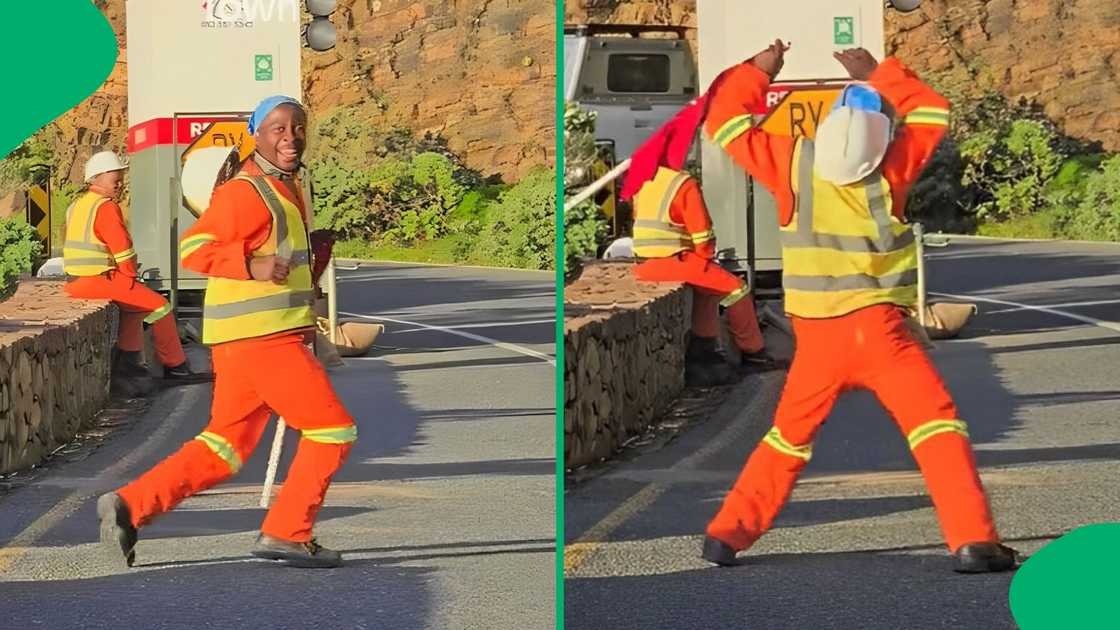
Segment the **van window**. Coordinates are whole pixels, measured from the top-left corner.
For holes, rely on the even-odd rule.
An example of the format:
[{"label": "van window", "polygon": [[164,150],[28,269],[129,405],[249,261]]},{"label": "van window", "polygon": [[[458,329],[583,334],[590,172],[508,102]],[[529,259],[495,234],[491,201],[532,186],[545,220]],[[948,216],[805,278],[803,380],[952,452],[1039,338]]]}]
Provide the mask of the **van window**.
[{"label": "van window", "polygon": [[608,60],[607,82],[609,91],[617,93],[668,93],[670,88],[670,58],[666,55],[636,54],[611,54]]}]

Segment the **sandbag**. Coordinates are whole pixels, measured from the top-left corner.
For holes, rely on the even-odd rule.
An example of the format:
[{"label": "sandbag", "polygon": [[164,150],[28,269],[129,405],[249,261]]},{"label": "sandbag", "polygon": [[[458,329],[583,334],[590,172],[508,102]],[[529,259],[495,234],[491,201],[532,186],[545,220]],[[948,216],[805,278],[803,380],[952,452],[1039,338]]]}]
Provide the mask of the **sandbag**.
[{"label": "sandbag", "polygon": [[373,345],[378,336],[384,331],[384,325],[362,321],[348,320],[339,323],[336,333],[336,346],[339,354],[344,357],[355,356],[361,356],[367,353]]},{"label": "sandbag", "polygon": [[976,304],[946,303],[935,303],[926,306],[926,321],[925,328],[930,338],[937,339],[944,339],[956,337],[972,316],[979,312]]}]

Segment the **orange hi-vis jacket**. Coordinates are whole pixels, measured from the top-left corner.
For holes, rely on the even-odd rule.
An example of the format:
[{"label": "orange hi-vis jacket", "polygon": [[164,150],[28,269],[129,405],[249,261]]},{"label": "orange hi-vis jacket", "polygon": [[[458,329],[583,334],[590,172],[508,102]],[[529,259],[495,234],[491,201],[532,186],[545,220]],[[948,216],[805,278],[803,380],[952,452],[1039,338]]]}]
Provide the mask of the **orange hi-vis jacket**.
[{"label": "orange hi-vis jacket", "polygon": [[[789,225],[795,210],[795,198],[791,176],[796,138],[771,134],[750,126],[750,112],[764,102],[771,79],[749,61],[732,70],[714,94],[705,123],[705,132],[718,143],[761,184],[776,197],[780,226]],[[890,186],[893,216],[903,220],[907,196],[947,130],[949,102],[924,83],[897,58],[886,58],[869,77],[868,82],[894,110],[895,117],[901,122],[879,168]]]}]

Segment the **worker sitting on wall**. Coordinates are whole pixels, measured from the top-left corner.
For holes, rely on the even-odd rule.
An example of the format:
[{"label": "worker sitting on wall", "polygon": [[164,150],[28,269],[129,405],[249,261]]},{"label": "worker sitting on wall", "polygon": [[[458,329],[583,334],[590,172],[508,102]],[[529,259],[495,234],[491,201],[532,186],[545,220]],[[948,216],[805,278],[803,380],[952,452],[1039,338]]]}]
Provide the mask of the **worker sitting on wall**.
[{"label": "worker sitting on wall", "polygon": [[1001,544],[977,469],[966,426],[933,363],[907,327],[907,312],[917,301],[917,246],[903,211],[909,191],[929,161],[949,125],[949,103],[896,58],[879,63],[863,48],[834,53],[856,83],[847,87],[820,126],[815,139],[773,135],[751,125],[751,110],[763,105],[770,83],[781,69],[787,47],[779,40],[749,61],[733,68],[715,94],[705,124],[706,133],[778,201],[786,312],[792,316],[797,348],[771,429],[754,450],[707,530],[702,557],[719,565],[734,564],[736,552],[748,548],[769,529],[812,454],[814,438],[840,395],[849,389],[869,389],[883,403],[904,435],[924,478],[957,572],[985,572],[1012,569],[1018,561],[1016,551]]},{"label": "worker sitting on wall", "polygon": [[149,375],[143,360],[143,329],[145,324],[151,326],[156,357],[163,367],[164,381],[175,384],[195,383],[212,379],[212,374],[193,372],[182,348],[174,315],[168,300],[139,281],[136,253],[117,199],[123,187],[125,166],[114,152],[104,151],[93,155],[85,165],[85,178],[88,188],[67,210],[63,252],[64,270],[69,278],[64,290],[72,297],[82,299],[110,299],[118,306],[120,314],[117,345],[114,353],[113,372],[115,376],[138,377]]},{"label": "worker sitting on wall", "polygon": [[640,281],[681,282],[693,287],[692,330],[686,353],[686,382],[691,385],[717,385],[735,381],[735,371],[718,351],[719,307],[725,306],[729,332],[740,353],[740,365],[745,368],[769,368],[777,365],[765,352],[765,346],[750,289],[744,279],[723,268],[716,259],[716,240],[710,216],[697,181],[682,168],[707,100],[702,98],[688,107],[660,129],[636,151],[621,192],[622,199],[633,199],[633,254],[645,261],[635,267],[634,274]]}]

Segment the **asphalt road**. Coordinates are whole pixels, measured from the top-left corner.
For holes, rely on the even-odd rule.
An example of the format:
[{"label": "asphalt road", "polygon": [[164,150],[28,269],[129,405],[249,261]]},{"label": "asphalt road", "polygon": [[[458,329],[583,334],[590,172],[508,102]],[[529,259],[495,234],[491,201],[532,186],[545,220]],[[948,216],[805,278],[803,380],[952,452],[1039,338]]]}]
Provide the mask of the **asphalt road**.
[{"label": "asphalt road", "polygon": [[[273,429],[268,429],[256,453],[235,479],[193,498],[140,532],[137,566],[127,572],[105,565],[96,552],[95,496],[132,479],[198,433],[207,421],[211,386],[195,385],[165,392],[148,411],[82,461],[51,466],[46,474],[0,498],[0,627],[42,628],[553,628],[555,615],[554,314],[554,276],[545,273],[393,264],[370,264],[340,274],[340,311],[382,319],[388,328],[368,357],[351,359],[331,373],[335,386],[359,425],[359,440],[328,494],[316,531],[321,544],[344,551],[348,564],[340,569],[312,571],[286,568],[248,556],[264,511],[257,506]],[[296,435],[289,430],[280,478],[294,450]]]},{"label": "asphalt road", "polygon": [[[778,372],[751,377],[737,386],[719,412],[666,447],[623,464],[566,493],[565,624],[566,629],[620,628],[855,629],[1015,628],[1007,601],[1012,574],[962,576],[952,573],[931,506],[902,437],[870,394],[852,392],[837,406],[816,440],[813,460],[774,529],[744,556],[740,567],[714,568],[698,558],[702,532],[750,451],[767,430],[785,375]],[[976,300],[981,311],[958,340],[939,342],[933,355],[967,421],[1001,534],[1022,552],[1033,553],[1054,537],[1082,524],[1120,520],[1120,420],[1116,412],[1120,391],[1116,377],[1120,364],[1120,246],[960,240],[929,253],[930,291]],[[789,340],[776,334],[770,345],[790,351]]]}]

